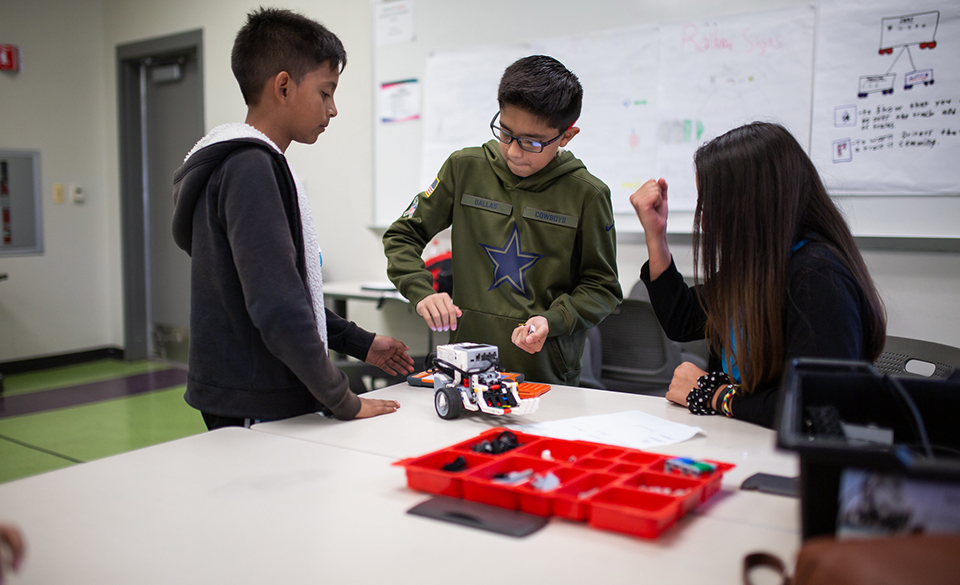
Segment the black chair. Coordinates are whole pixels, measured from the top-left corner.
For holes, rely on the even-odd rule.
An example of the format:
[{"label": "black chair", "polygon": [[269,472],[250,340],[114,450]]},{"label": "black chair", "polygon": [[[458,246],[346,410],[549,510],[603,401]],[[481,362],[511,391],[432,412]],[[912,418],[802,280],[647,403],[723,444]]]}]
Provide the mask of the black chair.
[{"label": "black chair", "polygon": [[874,361],[874,367],[882,373],[898,377],[940,379],[947,379],[960,368],[960,349],[954,347],[932,342],[901,337],[887,336],[883,353]]},{"label": "black chair", "polygon": [[[681,352],[681,362],[691,362],[706,371],[709,358],[709,351],[705,340],[699,340],[687,342],[675,342],[671,340],[669,342],[678,344]],[[629,293],[629,298],[650,302],[648,291],[642,281],[637,281]],[[694,285],[693,279],[685,276],[684,281],[690,286]]]},{"label": "black chair", "polygon": [[587,331],[582,361],[582,368],[579,386],[581,387],[599,389],[606,389],[599,379],[602,367],[601,344],[601,339],[599,329],[595,327]]},{"label": "black chair", "polygon": [[642,282],[637,282],[626,299],[602,322],[588,333],[580,385],[586,387],[641,394],[664,395],[667,391],[675,369],[681,362],[690,361],[705,370],[707,365],[707,351],[705,342],[677,343],[668,338],[659,323]]},{"label": "black chair", "polygon": [[605,389],[632,393],[658,395],[665,395],[675,369],[681,362],[681,353],[679,345],[669,340],[661,328],[651,305],[647,302],[627,298],[597,327],[599,334],[601,363],[599,381]]}]

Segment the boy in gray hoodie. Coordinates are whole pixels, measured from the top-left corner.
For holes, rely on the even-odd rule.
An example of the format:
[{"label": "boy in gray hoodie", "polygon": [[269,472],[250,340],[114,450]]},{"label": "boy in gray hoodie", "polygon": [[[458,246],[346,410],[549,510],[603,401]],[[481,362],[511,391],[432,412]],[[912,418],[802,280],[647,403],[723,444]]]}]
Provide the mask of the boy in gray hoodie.
[{"label": "boy in gray hoodie", "polygon": [[339,39],[322,25],[299,14],[283,10],[263,9],[252,12],[237,36],[232,53],[232,67],[248,108],[245,123],[219,125],[197,144],[174,175],[174,241],[191,256],[191,337],[186,401],[201,412],[208,427],[247,426],[256,420],[274,420],[324,410],[343,420],[393,413],[400,405],[394,401],[362,399],[351,392],[345,375],[332,364],[327,353],[330,348],[369,362],[392,375],[413,372],[413,362],[401,341],[367,332],[324,308],[322,288],[322,258],[304,188],[288,165],[283,153],[292,141],[313,144],[337,112],[333,97],[347,56]]}]

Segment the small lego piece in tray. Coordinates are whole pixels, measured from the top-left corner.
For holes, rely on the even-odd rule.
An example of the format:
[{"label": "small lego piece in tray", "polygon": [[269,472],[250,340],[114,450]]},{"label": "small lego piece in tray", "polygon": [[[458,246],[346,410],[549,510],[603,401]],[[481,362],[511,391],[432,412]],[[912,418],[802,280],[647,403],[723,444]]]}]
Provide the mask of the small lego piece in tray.
[{"label": "small lego piece in tray", "polygon": [[707,476],[716,471],[717,466],[708,462],[682,457],[675,457],[666,460],[664,463],[664,471],[668,473],[676,473],[697,478]]}]

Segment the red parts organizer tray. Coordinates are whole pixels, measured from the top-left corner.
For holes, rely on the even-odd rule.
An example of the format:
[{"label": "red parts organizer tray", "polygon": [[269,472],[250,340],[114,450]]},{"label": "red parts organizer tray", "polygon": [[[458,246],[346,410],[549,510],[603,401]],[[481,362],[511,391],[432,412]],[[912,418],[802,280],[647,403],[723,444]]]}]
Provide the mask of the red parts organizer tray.
[{"label": "red parts organizer tray", "polygon": [[[471,448],[480,442],[492,440],[508,429],[494,428],[468,440],[428,454],[395,462],[406,469],[408,487],[415,490],[463,499],[545,517],[556,516],[575,521],[585,521],[594,527],[653,539],[685,514],[702,503],[719,490],[722,477],[734,465],[707,460],[717,468],[709,475],[698,477],[665,471],[664,464],[671,456],[589,442],[563,440],[513,431],[520,446],[500,454],[475,453]],[[529,479],[514,486],[497,480],[508,473],[527,471],[537,474],[552,473],[560,485],[537,489]],[[442,468],[462,456],[467,466],[459,471],[447,471]]]}]

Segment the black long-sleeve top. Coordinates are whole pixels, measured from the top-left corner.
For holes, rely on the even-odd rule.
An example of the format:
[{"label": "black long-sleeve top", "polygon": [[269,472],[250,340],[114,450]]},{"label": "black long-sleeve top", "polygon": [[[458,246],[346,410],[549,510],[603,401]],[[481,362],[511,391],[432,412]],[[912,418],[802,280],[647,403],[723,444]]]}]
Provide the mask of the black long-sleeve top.
[{"label": "black long-sleeve top", "polygon": [[[869,359],[864,353],[866,299],[860,286],[835,254],[823,243],[811,240],[792,255],[789,265],[788,285],[784,307],[785,352],[787,361],[801,357]],[[650,281],[649,262],[642,267],[640,276],[648,290],[650,299],[661,325],[669,338],[679,342],[703,339],[705,335],[706,312],[697,299],[693,287],[687,287],[672,260],[670,267],[654,281]],[[770,428],[774,427],[778,396],[779,380],[760,385],[752,394],[735,394],[731,406],[734,417]],[[712,371],[723,370],[718,354],[711,353],[708,368]]]}]

